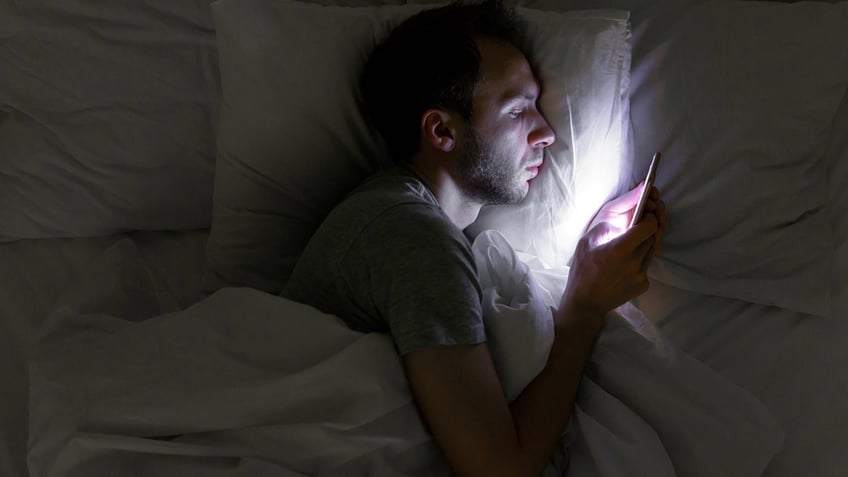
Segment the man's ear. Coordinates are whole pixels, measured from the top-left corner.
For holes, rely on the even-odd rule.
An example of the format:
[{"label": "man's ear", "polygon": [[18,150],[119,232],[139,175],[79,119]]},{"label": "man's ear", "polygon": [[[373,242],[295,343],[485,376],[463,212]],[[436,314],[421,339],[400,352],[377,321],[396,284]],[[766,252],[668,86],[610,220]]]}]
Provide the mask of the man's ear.
[{"label": "man's ear", "polygon": [[421,125],[422,141],[439,150],[446,152],[450,152],[456,147],[457,139],[457,130],[454,123],[456,118],[450,113],[446,111],[438,109],[429,109],[422,114]]}]

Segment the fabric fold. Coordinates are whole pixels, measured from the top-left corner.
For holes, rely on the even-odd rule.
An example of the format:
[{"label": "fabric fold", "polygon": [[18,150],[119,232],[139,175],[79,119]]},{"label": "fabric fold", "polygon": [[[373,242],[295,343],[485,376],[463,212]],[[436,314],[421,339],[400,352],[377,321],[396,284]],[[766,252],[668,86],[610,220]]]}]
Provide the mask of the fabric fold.
[{"label": "fabric fold", "polygon": [[[347,475],[449,476],[450,470],[420,418],[394,345],[387,334],[352,332],[336,317],[280,297],[248,288],[225,288],[188,308],[141,320],[132,310],[134,301],[149,300],[156,286],[145,268],[132,264],[140,256],[123,246],[110,248],[91,265],[101,280],[112,273],[128,283],[122,294],[86,285],[82,276],[43,327],[31,357],[30,469],[34,477],[110,475],[171,476],[324,476]],[[648,320],[638,329],[639,311],[632,307],[626,320],[619,311],[611,315],[592,355],[574,409],[572,422],[544,475],[625,477],[637,470],[650,476],[758,476],[781,444],[782,432],[761,403],[705,366],[652,337]],[[499,233],[485,233],[473,243],[484,291],[486,328],[506,396],[517,396],[544,366],[553,340],[552,300],[561,293],[567,273],[531,269]]]}]

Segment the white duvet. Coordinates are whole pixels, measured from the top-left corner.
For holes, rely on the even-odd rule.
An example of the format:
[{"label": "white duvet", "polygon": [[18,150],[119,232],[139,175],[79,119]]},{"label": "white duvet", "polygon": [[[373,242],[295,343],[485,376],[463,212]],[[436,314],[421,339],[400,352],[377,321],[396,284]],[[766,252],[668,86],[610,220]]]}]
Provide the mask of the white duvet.
[{"label": "white duvet", "polygon": [[[451,475],[448,468],[418,416],[397,355],[388,335],[351,332],[336,318],[304,305],[251,289],[226,288],[186,309],[138,321],[137,303],[157,299],[156,289],[145,289],[140,268],[122,259],[120,247],[106,251],[93,275],[120,271],[117,285],[109,290],[79,282],[45,325],[31,356],[30,433],[29,465],[33,476],[262,476]],[[759,476],[781,444],[783,433],[761,402],[701,364],[665,344],[633,306],[611,316],[590,360],[575,407],[571,425],[545,475],[602,476]],[[506,395],[512,399],[543,366],[552,340],[550,306],[565,284],[566,271],[532,271],[497,233],[484,233],[473,244],[483,287],[487,331]]]}]

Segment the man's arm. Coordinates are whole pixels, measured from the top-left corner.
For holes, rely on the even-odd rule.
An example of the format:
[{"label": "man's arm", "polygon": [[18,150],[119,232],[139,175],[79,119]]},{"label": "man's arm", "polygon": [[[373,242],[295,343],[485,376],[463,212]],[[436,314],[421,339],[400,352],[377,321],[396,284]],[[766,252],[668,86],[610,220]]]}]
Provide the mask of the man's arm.
[{"label": "man's arm", "polygon": [[[407,375],[418,405],[435,439],[458,476],[539,476],[549,460],[567,424],[585,363],[598,332],[594,327],[566,326],[558,327],[547,365],[510,406],[506,401],[487,344],[431,347],[409,353],[404,360]],[[574,322],[602,321],[596,316],[572,317]]]},{"label": "man's arm", "polygon": [[506,401],[487,345],[437,346],[412,351],[404,356],[405,370],[421,414],[453,469],[460,476],[539,476],[549,460],[569,419],[585,364],[602,326],[606,312],[647,290],[646,269],[657,226],[656,217],[651,217],[607,244],[595,246],[593,240],[606,232],[607,224],[599,225],[585,236],[578,247],[569,283],[555,316],[555,338],[546,366],[511,405]]}]

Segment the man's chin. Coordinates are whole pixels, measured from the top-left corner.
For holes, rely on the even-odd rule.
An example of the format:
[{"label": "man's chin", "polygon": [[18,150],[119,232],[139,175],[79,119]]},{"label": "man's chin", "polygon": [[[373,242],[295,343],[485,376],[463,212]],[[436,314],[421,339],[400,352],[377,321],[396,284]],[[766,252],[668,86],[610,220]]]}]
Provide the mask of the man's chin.
[{"label": "man's chin", "polygon": [[501,187],[501,188],[478,189],[478,193],[473,195],[485,206],[500,205],[513,205],[519,203],[527,196],[530,187],[529,180],[516,180],[512,188]]},{"label": "man's chin", "polygon": [[514,205],[520,203],[527,195],[529,191],[529,185],[527,181],[525,181],[515,189],[512,193],[507,196],[503,197],[501,202],[497,205]]},{"label": "man's chin", "polygon": [[528,195],[531,185],[532,178],[530,179],[517,180],[510,196],[509,204],[515,204],[520,202]]}]

